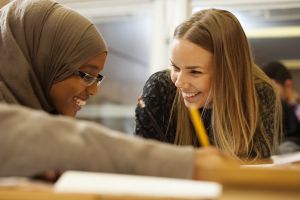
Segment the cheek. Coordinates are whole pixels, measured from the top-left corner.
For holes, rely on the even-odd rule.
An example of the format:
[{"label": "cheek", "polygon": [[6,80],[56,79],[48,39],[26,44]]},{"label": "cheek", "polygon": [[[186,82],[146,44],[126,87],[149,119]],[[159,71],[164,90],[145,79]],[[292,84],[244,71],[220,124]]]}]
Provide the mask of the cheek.
[{"label": "cheek", "polygon": [[205,83],[206,89],[205,87],[207,101],[209,104],[212,100],[212,96],[211,91],[212,93],[211,89],[212,91],[212,79],[209,77],[206,81],[205,79]]},{"label": "cheek", "polygon": [[73,97],[79,94],[84,91],[85,87],[81,87],[81,85],[74,82],[72,81],[66,80],[55,84],[51,87],[50,94],[52,101],[57,110],[60,107],[68,106],[68,104],[71,104]]},{"label": "cheek", "polygon": [[205,81],[206,89],[209,90],[211,89],[212,81],[210,77],[208,77]]},{"label": "cheek", "polygon": [[65,87],[64,86],[64,85],[60,83],[57,83],[53,85],[51,89],[50,94],[52,101],[56,109],[57,109],[63,105],[64,105],[66,100],[69,95],[70,91]]},{"label": "cheek", "polygon": [[200,77],[196,78],[191,78],[189,79],[192,86],[197,90],[203,92],[206,97],[209,93],[211,89],[212,85],[212,81],[210,77],[210,76],[205,75],[205,76]]},{"label": "cheek", "polygon": [[170,74],[172,82],[175,84],[175,83],[177,79],[177,73],[172,70]]}]

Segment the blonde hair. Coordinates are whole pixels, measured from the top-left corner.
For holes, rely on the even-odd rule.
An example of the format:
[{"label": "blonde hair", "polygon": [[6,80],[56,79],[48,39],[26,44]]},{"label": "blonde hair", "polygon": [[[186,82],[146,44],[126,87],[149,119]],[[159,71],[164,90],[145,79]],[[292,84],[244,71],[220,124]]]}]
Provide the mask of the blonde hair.
[{"label": "blonde hair", "polygon": [[[227,11],[214,9],[209,9],[198,12],[177,27],[174,34],[174,38],[188,40],[213,53],[212,86],[211,90],[212,94],[212,107],[211,128],[214,142],[217,147],[222,150],[237,158],[259,158],[269,156],[274,153],[279,143],[281,136],[281,107],[280,100],[274,91],[274,100],[275,104],[274,110],[270,110],[270,113],[274,114],[273,122],[272,133],[266,133],[266,126],[262,121],[260,104],[257,91],[256,84],[263,83],[273,91],[274,90],[269,79],[254,63],[249,44],[244,32],[240,24],[234,15]],[[175,140],[175,144],[183,145],[192,144],[193,140],[194,131],[189,119],[188,111],[178,90],[171,111],[171,116],[177,116],[177,123]],[[254,136],[264,143],[259,144],[254,140]],[[266,151],[268,155],[264,155]]]}]

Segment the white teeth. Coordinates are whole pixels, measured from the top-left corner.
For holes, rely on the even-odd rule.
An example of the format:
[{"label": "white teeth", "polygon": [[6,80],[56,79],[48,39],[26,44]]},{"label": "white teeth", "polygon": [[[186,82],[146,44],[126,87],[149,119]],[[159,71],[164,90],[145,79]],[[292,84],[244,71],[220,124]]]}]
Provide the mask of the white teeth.
[{"label": "white teeth", "polygon": [[86,105],[86,101],[79,99],[77,99],[76,104],[80,105],[78,106],[82,106]]},{"label": "white teeth", "polygon": [[182,96],[185,97],[189,97],[187,98],[192,97],[198,94],[199,93],[188,93],[182,92]]},{"label": "white teeth", "polygon": [[78,106],[82,106],[86,105],[86,101],[81,99],[77,97],[74,97],[74,100]]}]

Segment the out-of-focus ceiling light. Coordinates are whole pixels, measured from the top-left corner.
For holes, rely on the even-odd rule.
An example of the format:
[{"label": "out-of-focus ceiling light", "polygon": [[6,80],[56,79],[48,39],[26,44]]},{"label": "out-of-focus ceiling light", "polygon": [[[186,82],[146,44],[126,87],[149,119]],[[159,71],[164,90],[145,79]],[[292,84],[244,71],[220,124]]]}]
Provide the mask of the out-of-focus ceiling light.
[{"label": "out-of-focus ceiling light", "polygon": [[300,37],[300,26],[286,26],[282,27],[274,27],[260,28],[246,31],[246,34],[248,38],[279,38],[296,37]]}]

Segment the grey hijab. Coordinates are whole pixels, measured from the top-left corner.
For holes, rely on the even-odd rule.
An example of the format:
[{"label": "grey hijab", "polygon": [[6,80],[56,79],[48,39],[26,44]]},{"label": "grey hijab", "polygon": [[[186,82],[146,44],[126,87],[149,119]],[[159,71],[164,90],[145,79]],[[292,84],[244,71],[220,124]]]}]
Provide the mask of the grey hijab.
[{"label": "grey hijab", "polygon": [[37,109],[42,109],[48,112],[54,111],[49,95],[51,86],[56,83],[65,79],[70,76],[82,65],[89,59],[103,52],[107,52],[107,48],[104,40],[93,24],[88,20],[76,12],[50,0],[15,0],[0,10],[0,100],[9,103],[19,104]]}]

